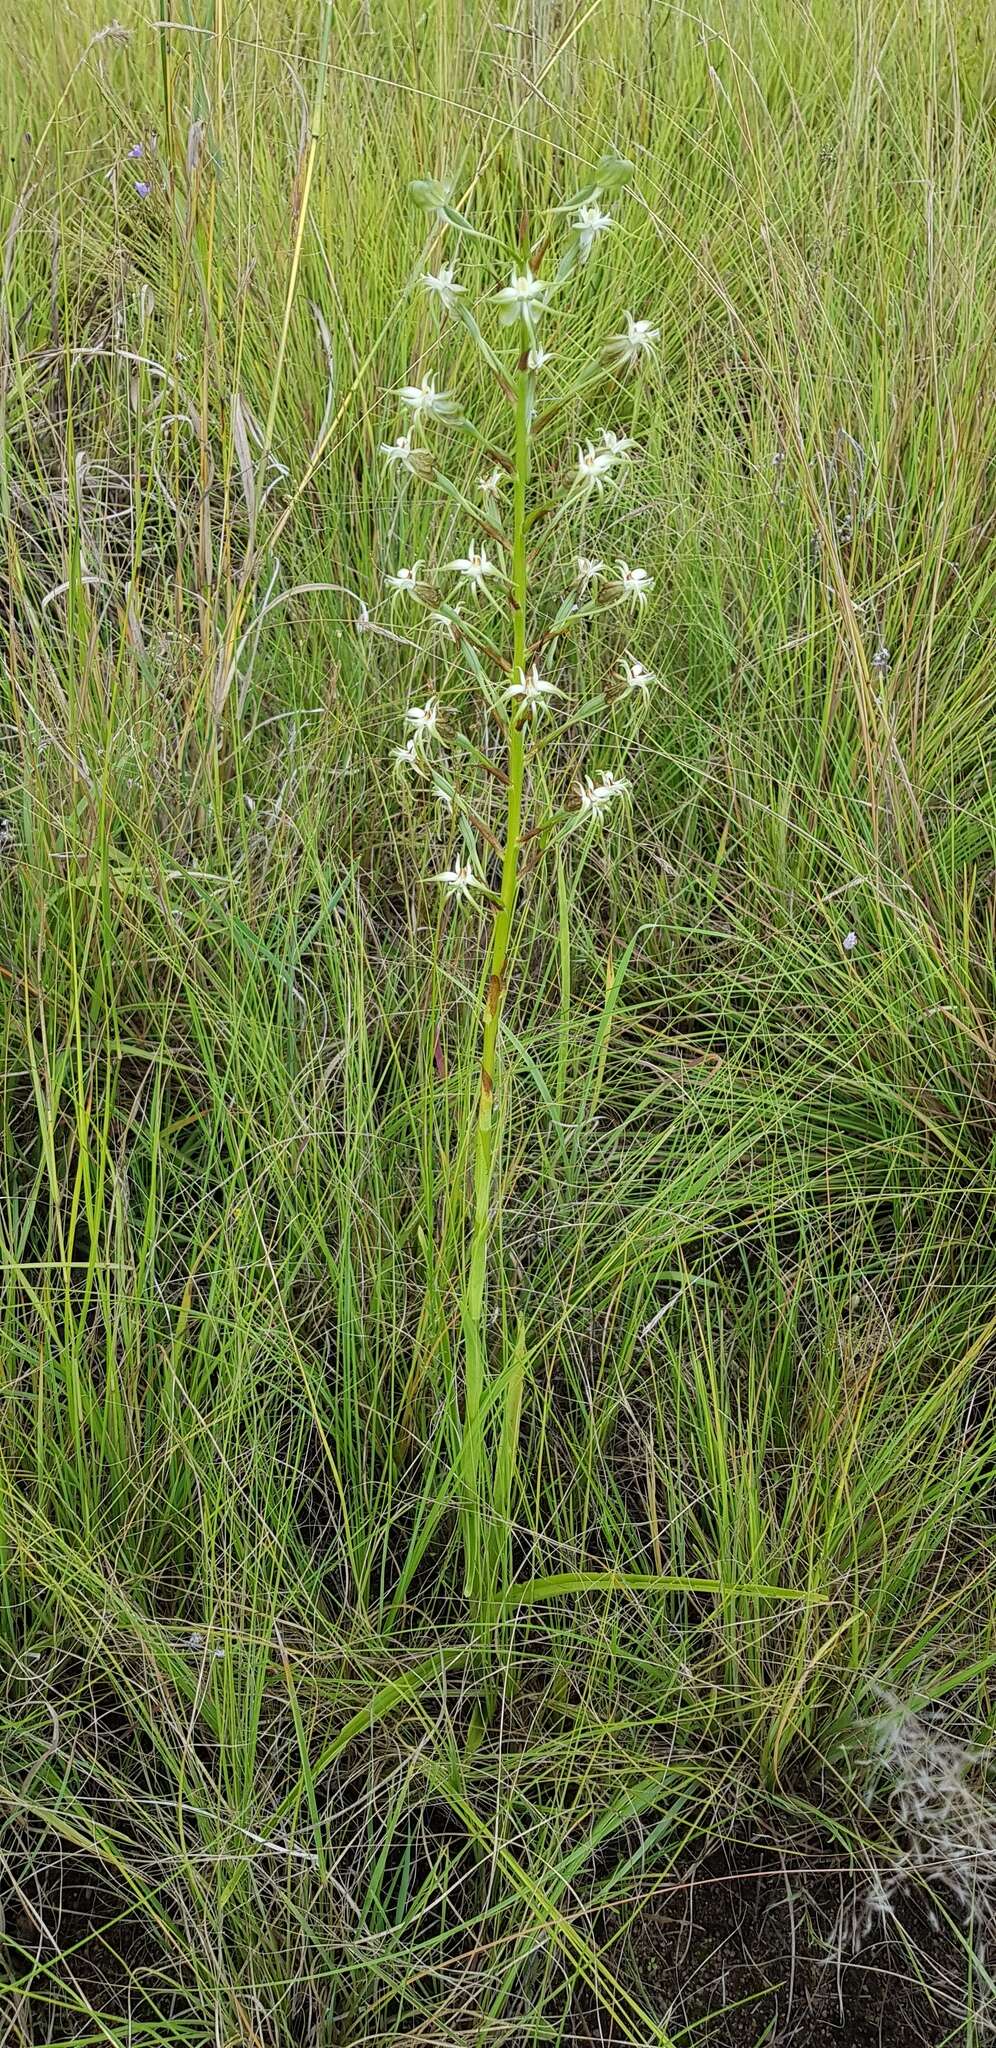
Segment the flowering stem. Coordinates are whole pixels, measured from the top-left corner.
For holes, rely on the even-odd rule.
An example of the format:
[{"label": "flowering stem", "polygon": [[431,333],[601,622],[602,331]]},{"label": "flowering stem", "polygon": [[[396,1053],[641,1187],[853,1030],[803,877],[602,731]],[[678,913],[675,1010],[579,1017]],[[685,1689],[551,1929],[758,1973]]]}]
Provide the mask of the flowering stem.
[{"label": "flowering stem", "polygon": [[[514,716],[509,722],[506,824],[502,855],[500,901],[494,922],[482,1022],[481,1059],[474,1150],[474,1211],[469,1268],[464,1303],[465,1386],[463,1428],[463,1470],[465,1486],[465,1567],[468,1598],[479,1613],[486,1592],[482,1532],[486,1504],[482,1413],[487,1375],[485,1327],[490,1205],[494,1167],[495,1091],[498,1036],[508,982],[517,887],[525,758],[525,735]],[[515,455],[513,485],[513,527],[510,601],[513,609],[513,672],[524,672],[526,659],[526,599],[527,587],[526,500],[529,475],[529,334],[522,322],[515,394]]]}]

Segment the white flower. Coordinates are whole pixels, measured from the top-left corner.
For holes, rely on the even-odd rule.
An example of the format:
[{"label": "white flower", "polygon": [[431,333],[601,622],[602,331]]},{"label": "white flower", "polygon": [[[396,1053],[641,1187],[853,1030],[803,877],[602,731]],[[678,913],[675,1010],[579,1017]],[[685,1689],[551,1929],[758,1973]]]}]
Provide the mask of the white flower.
[{"label": "white flower", "polygon": [[454,867],[443,871],[436,875],[435,880],[445,889],[447,896],[470,901],[473,890],[484,886],[470,865],[457,863]]},{"label": "white flower", "polygon": [[400,467],[410,474],[424,477],[433,475],[434,463],[428,450],[417,447],[407,435],[402,435],[393,442],[380,444],[380,450],[389,468]]},{"label": "white flower", "polygon": [[857,935],[855,931],[851,930],[846,935],[843,940],[843,947],[846,952],[851,952],[857,947]]},{"label": "white flower", "polygon": [[537,665],[533,663],[527,674],[521,669],[516,670],[516,679],[507,688],[504,693],[505,700],[511,702],[518,701],[522,710],[542,711],[552,698],[563,695],[561,691],[540,675]]},{"label": "white flower", "polygon": [[460,574],[466,581],[480,593],[484,593],[486,589],[486,579],[498,573],[496,565],[492,563],[483,549],[478,552],[471,548],[466,557],[454,559],[446,565],[448,569]]},{"label": "white flower", "polygon": [[398,592],[418,596],[423,583],[420,574],[422,562],[418,561],[409,567],[400,566],[396,572],[386,575],[385,580],[388,587]]},{"label": "white flower", "polygon": [[537,345],[529,349],[527,357],[527,369],[534,373],[539,371],[550,361],[550,352]]},{"label": "white flower", "polygon": [[459,297],[465,294],[465,286],[455,283],[455,270],[451,267],[443,266],[437,275],[427,271],[421,275],[420,282],[430,298],[436,300],[441,312],[448,313],[454,310]]},{"label": "white flower", "polygon": [[601,234],[612,227],[614,223],[610,213],[602,211],[596,199],[581,205],[573,224],[579,239],[579,250],[581,261],[586,262],[596,239]]},{"label": "white flower", "polygon": [[503,324],[511,324],[522,318],[531,334],[534,320],[544,309],[547,289],[546,284],[527,270],[521,274],[512,273],[509,286],[498,292],[495,297],[503,310],[501,316]]},{"label": "white flower", "polygon": [[624,778],[617,777],[612,771],[605,770],[596,778],[587,775],[580,786],[578,793],[580,811],[601,823],[605,813],[612,803],[627,800],[631,794],[630,785]]},{"label": "white flower", "polygon": [[603,429],[601,437],[604,449],[616,460],[620,461],[628,459],[638,444],[631,438],[617,435],[613,430]]},{"label": "white flower", "polygon": [[392,443],[380,443],[380,452],[384,455],[389,467],[399,465],[409,468],[413,450],[410,438],[403,435]]},{"label": "white flower", "polygon": [[605,571],[605,564],[600,560],[590,560],[582,556],[577,556],[577,581],[579,589],[583,592],[587,590],[603,576]]},{"label": "white flower", "polygon": [[496,500],[499,496],[504,484],[503,474],[499,467],[495,466],[489,475],[482,476],[478,480],[477,488],[482,498]]},{"label": "white flower", "polygon": [[625,332],[610,337],[605,346],[604,353],[605,360],[613,366],[623,369],[635,368],[644,354],[654,356],[661,331],[645,319],[636,320],[628,310],[624,315]]},{"label": "white flower", "polygon": [[436,696],[431,696],[423,706],[413,705],[405,711],[405,721],[413,727],[412,740],[418,752],[424,752],[438,733],[439,704]]},{"label": "white flower", "polygon": [[627,652],[620,660],[619,671],[624,684],[624,695],[636,694],[641,695],[645,700],[649,700],[651,687],[656,681],[656,674]]},{"label": "white flower", "polygon": [[611,477],[617,458],[606,448],[597,449],[589,440],[584,447],[578,445],[577,468],[577,481],[586,496],[594,492],[601,495]]},{"label": "white flower", "polygon": [[426,376],[419,385],[408,385],[401,387],[399,394],[402,401],[412,412],[415,418],[429,417],[448,423],[454,423],[459,417],[459,407],[450,394],[437,390],[433,379]]},{"label": "white flower", "polygon": [[619,435],[608,429],[603,429],[600,436],[601,446],[597,448],[591,440],[578,449],[578,483],[587,496],[593,490],[601,494],[619,462],[627,461],[637,444],[629,437]]},{"label": "white flower", "polygon": [[403,744],[393,748],[392,755],[395,772],[412,772],[419,775],[423,772],[423,764],[416,737],[414,735]]},{"label": "white flower", "polygon": [[613,593],[631,601],[638,609],[642,609],[654,587],[654,580],[647,571],[639,567],[631,567],[619,558],[615,564],[618,574],[618,583],[613,585]]}]

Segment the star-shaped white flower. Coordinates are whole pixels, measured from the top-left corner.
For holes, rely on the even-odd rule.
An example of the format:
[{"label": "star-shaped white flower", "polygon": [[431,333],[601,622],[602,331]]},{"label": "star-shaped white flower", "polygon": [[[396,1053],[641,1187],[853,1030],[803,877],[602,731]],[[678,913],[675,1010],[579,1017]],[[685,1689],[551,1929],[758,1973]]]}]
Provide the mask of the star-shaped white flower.
[{"label": "star-shaped white flower", "polygon": [[477,487],[482,498],[497,500],[503,488],[504,480],[501,469],[496,465],[490,473],[479,478]]},{"label": "star-shaped white flower", "polygon": [[605,564],[600,560],[592,560],[579,555],[577,559],[577,583],[580,591],[583,592],[591,588],[605,573]]},{"label": "star-shaped white flower", "polygon": [[483,548],[479,552],[471,548],[466,557],[454,559],[446,565],[448,569],[461,575],[474,589],[483,594],[486,589],[486,579],[499,574],[496,565],[491,562]]},{"label": "star-shaped white flower", "polygon": [[433,378],[426,377],[417,385],[404,385],[398,393],[402,401],[411,411],[416,419],[432,418],[445,423],[454,424],[460,417],[459,406],[449,393],[437,390]]},{"label": "star-shaped white flower", "polygon": [[448,897],[470,901],[474,890],[483,888],[484,884],[471,865],[457,863],[451,868],[440,872],[435,879],[445,890]]},{"label": "star-shaped white flower", "polygon": [[601,823],[609,807],[614,803],[627,801],[632,791],[629,782],[607,770],[596,777],[586,776],[578,789],[579,810]]},{"label": "star-shaped white flower", "polygon": [[401,566],[394,572],[385,576],[386,585],[397,592],[418,597],[422,584],[420,573],[422,566],[422,561],[417,561],[409,567]]},{"label": "star-shaped white flower", "polygon": [[502,308],[501,318],[504,325],[512,324],[521,318],[531,333],[534,321],[545,308],[547,287],[544,281],[527,271],[520,274],[512,273],[509,286],[496,293],[496,301]]},{"label": "star-shaped white flower", "polygon": [[651,689],[657,679],[655,673],[630,654],[626,653],[622,656],[619,666],[619,672],[624,684],[624,695],[641,695],[645,701],[649,699]]},{"label": "star-shaped white flower", "polygon": [[587,497],[593,492],[601,496],[612,475],[617,458],[606,448],[596,448],[590,440],[584,446],[578,445],[577,462],[577,483]]},{"label": "star-shaped white flower", "polygon": [[453,267],[443,266],[438,273],[425,272],[421,275],[420,282],[431,300],[435,302],[442,313],[451,313],[455,309],[458,299],[465,294],[465,287],[455,282],[455,271]]},{"label": "star-shaped white flower", "polygon": [[412,475],[431,479],[435,473],[435,463],[428,449],[416,445],[408,435],[401,435],[395,441],[380,444],[380,450],[389,469],[400,468]]},{"label": "star-shaped white flower", "polygon": [[625,561],[618,559],[615,564],[618,574],[618,582],[614,587],[615,592],[629,601],[638,609],[642,609],[654,587],[654,579],[642,568],[629,566]]},{"label": "star-shaped white flower", "polygon": [[397,466],[410,470],[413,447],[410,437],[401,435],[392,443],[380,443],[380,451],[384,456],[389,468]]},{"label": "star-shaped white flower", "polygon": [[543,369],[550,359],[550,353],[538,344],[529,349],[527,356],[527,369],[531,372],[535,373]]},{"label": "star-shaped white flower", "polygon": [[522,710],[538,713],[547,708],[551,700],[564,694],[541,675],[537,666],[534,662],[528,671],[517,670],[515,679],[505,690],[504,697],[507,702],[517,702]]},{"label": "star-shaped white flower", "polygon": [[416,739],[414,735],[401,745],[394,747],[392,751],[392,758],[396,774],[409,772],[419,774],[423,773],[423,763]]},{"label": "star-shaped white flower", "polygon": [[586,262],[598,237],[614,225],[611,214],[602,210],[597,199],[581,205],[573,223],[579,242],[579,252],[581,261]]},{"label": "star-shaped white flower", "polygon": [[603,429],[601,436],[603,447],[612,457],[616,461],[624,461],[629,459],[637,444],[632,438],[618,435],[613,430]]},{"label": "star-shaped white flower", "polygon": [[656,355],[656,345],[660,338],[660,330],[647,319],[635,319],[629,311],[624,314],[625,332],[609,337],[604,350],[604,358],[611,366],[623,369],[632,369],[638,366],[642,357]]},{"label": "star-shaped white flower", "polygon": [[431,696],[423,706],[413,705],[405,711],[405,720],[413,729],[412,738],[418,752],[424,752],[435,738],[438,732],[439,704],[436,696]]}]

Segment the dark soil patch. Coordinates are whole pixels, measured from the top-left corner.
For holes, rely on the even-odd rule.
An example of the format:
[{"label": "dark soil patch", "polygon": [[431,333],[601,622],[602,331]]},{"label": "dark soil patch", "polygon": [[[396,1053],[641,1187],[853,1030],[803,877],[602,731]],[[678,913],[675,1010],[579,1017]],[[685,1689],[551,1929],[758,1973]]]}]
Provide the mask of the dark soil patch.
[{"label": "dark soil patch", "polygon": [[[953,1902],[940,1894],[936,1910],[922,1893],[896,1894],[886,1915],[867,1915],[868,1884],[830,1857],[805,1862],[778,1857],[768,1848],[731,1844],[660,1887],[611,1946],[613,1968],[642,2004],[680,2042],[717,2048],[922,2048],[942,2048],[966,2011],[967,1957],[953,1928],[961,1918]],[[626,2035],[590,2017],[580,2040],[622,2048]]]},{"label": "dark soil patch", "polygon": [[0,1856],[0,1974],[26,2040],[41,2042],[51,2037],[53,2012],[62,2018],[99,2015],[110,2021],[127,2013],[133,2022],[152,2019],[159,2009],[152,1993],[157,1977],[161,1987],[163,1958],[150,1929],[111,1884],[99,1864],[51,1838],[25,1846],[23,1857],[12,1856],[10,1841]]}]

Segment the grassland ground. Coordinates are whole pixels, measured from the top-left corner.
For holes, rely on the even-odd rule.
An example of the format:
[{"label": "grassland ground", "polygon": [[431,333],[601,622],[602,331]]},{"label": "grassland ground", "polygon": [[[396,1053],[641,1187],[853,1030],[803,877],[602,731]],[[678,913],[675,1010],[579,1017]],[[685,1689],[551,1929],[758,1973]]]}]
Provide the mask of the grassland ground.
[{"label": "grassland ground", "polygon": [[[0,1252],[0,2040],[6,2048],[360,2048],[360,2044],[981,2044],[993,2025],[996,1302],[996,628],[996,22],[982,0],[716,0],[715,6],[518,4],[187,0],[161,11],[7,0],[0,64],[5,190],[0,295],[3,713],[0,731]],[[390,775],[400,713],[439,659],[356,625],[384,620],[384,574],[463,538],[415,495],[388,492],[377,448],[394,423],[389,390],[436,365],[439,334],[413,285],[427,242],[407,181],[451,173],[471,215],[506,223],[563,195],[613,143],[635,163],[634,203],[578,285],[592,336],[651,315],[663,340],[622,421],[642,452],[603,544],[655,575],[642,641],[659,683],[627,765],[634,797],[620,833],[529,868],[527,936],[504,1020],[488,1337],[493,1413],[504,1418],[492,1500],[478,1504],[496,1589],[486,1617],[465,1598],[459,1444],[467,1162],[485,922],[442,906],[430,878],[450,846]],[[455,367],[499,442],[509,427],[467,353]],[[581,403],[557,426],[567,463],[596,421]],[[595,620],[575,662],[597,678],[609,645]],[[478,290],[503,282],[474,243],[460,259]]]}]

